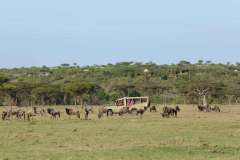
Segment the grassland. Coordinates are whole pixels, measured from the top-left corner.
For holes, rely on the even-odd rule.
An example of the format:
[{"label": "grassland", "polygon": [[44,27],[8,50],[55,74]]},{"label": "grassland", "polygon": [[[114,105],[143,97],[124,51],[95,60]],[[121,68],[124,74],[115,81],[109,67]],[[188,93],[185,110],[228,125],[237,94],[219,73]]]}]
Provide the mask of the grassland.
[{"label": "grassland", "polygon": [[35,118],[33,122],[27,122],[14,120],[10,121],[0,121],[0,160],[77,160],[81,159],[88,160],[92,159],[101,160],[118,160],[122,159],[127,160],[203,160],[211,159],[216,160],[236,160],[240,159],[240,106],[226,106],[222,107],[223,113],[200,113],[192,106],[184,106],[178,118],[166,119],[161,118],[159,113],[146,113],[142,119],[138,117],[129,115],[122,117],[115,116],[110,118],[105,118],[98,120],[96,114],[91,115],[91,120],[80,120],[76,118],[69,119],[66,115],[59,120],[51,120],[48,116]]}]

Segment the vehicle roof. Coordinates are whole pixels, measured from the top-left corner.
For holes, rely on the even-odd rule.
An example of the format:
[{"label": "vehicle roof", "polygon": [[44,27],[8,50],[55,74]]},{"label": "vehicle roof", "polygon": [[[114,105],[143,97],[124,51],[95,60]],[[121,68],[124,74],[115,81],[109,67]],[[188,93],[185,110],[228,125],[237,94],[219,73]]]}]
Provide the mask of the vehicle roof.
[{"label": "vehicle roof", "polygon": [[117,99],[117,101],[127,99],[145,99],[145,98],[149,99],[149,97],[122,97],[124,98]]}]

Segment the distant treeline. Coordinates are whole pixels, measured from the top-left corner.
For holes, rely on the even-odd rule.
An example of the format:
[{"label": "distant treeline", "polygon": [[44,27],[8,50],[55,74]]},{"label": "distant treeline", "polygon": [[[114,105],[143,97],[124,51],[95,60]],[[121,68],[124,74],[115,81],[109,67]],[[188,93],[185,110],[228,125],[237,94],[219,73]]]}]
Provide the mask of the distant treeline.
[{"label": "distant treeline", "polygon": [[152,63],[145,63],[123,62],[114,64],[87,66],[81,67],[74,63],[73,65],[65,64],[55,67],[48,67],[44,66],[40,67],[6,69],[0,69],[0,105],[16,105],[20,106],[33,105],[60,105],[101,104],[111,103],[118,98],[126,96],[150,96],[152,102],[163,104],[194,104],[201,103],[202,99],[206,99],[208,103],[215,103],[219,104],[228,103],[238,103],[240,100],[240,64],[214,64],[209,61],[205,62],[200,60],[197,64],[192,64],[186,61],[182,61],[177,64],[165,65],[159,65]]}]

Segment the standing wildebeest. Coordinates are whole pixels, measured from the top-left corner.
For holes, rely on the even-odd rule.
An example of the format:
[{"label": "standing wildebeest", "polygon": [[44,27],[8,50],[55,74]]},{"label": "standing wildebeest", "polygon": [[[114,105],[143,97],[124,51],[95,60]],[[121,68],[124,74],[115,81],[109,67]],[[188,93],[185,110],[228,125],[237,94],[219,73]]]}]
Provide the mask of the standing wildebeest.
[{"label": "standing wildebeest", "polygon": [[140,115],[141,119],[143,115],[146,110],[147,109],[137,109],[136,115]]},{"label": "standing wildebeest", "polygon": [[51,113],[55,110],[52,108],[47,108],[47,113],[51,115]]},{"label": "standing wildebeest", "polygon": [[161,115],[163,116],[161,117],[166,117],[167,118],[171,116],[172,117],[177,117],[178,113],[179,111],[180,113],[180,109],[179,106],[177,106],[174,108],[165,106],[163,109],[163,111]]},{"label": "standing wildebeest", "polygon": [[201,112],[205,111],[206,109],[206,107],[201,105],[198,105],[198,111]]},{"label": "standing wildebeest", "polygon": [[50,114],[52,119],[56,119],[58,116],[60,119],[60,115],[61,115],[59,111],[56,111],[52,108],[48,108],[47,110],[48,114]]},{"label": "standing wildebeest", "polygon": [[157,112],[156,106],[151,106],[150,108],[150,112]]},{"label": "standing wildebeest", "polygon": [[100,108],[98,112],[98,118],[101,119],[105,113],[107,116],[107,117],[112,116],[115,114],[116,115],[123,116],[125,114],[131,113],[130,112],[128,107],[122,107],[124,108],[119,108],[119,110],[114,112],[111,110],[110,109],[108,110],[104,108]]},{"label": "standing wildebeest", "polygon": [[17,119],[24,119],[25,121],[26,116],[26,112],[22,110],[18,110],[16,115]]},{"label": "standing wildebeest", "polygon": [[201,112],[210,112],[211,110],[209,106],[209,105],[204,106],[200,105],[198,105],[198,111]]},{"label": "standing wildebeest", "polygon": [[121,116],[125,114],[129,114],[129,108],[127,107],[123,107],[119,112],[119,116]]},{"label": "standing wildebeest", "polygon": [[[98,112],[98,119],[101,119],[104,115],[105,114],[108,116],[106,117],[110,116],[109,111],[103,107],[99,107]],[[111,113],[112,113],[112,112],[111,111]],[[112,114],[111,115],[112,117]]]},{"label": "standing wildebeest", "polygon": [[27,120],[29,121],[33,120],[33,117],[37,115],[33,112],[35,111],[28,111],[27,114]]},{"label": "standing wildebeest", "polygon": [[90,112],[93,113],[93,109],[90,107],[86,107],[84,108],[85,114],[85,118],[84,116],[85,120],[88,120],[89,114]]},{"label": "standing wildebeest", "polygon": [[145,112],[149,107],[150,106],[142,108],[135,109],[133,110],[133,114],[135,112],[138,117],[139,114],[142,119],[142,117]]},{"label": "standing wildebeest", "polygon": [[53,111],[52,113],[51,111],[52,118],[55,119],[58,117],[59,118],[60,118],[60,114],[61,116],[60,111]]},{"label": "standing wildebeest", "polygon": [[221,112],[220,107],[216,105],[214,107],[210,107],[210,110],[214,112]]},{"label": "standing wildebeest", "polygon": [[3,111],[2,114],[2,120],[10,120],[10,117],[11,115],[9,111]]},{"label": "standing wildebeest", "polygon": [[99,110],[98,113],[98,119],[101,119],[103,115],[104,114],[102,110]]},{"label": "standing wildebeest", "polygon": [[33,107],[33,110],[34,114],[37,114],[35,115],[40,114],[42,117],[46,112],[44,108],[40,108],[40,110],[39,112],[37,107]]},{"label": "standing wildebeest", "polygon": [[79,117],[80,119],[80,111],[72,109],[73,108],[65,108],[65,110],[67,114],[67,116],[68,114],[70,119],[72,115],[76,115],[78,119]]}]

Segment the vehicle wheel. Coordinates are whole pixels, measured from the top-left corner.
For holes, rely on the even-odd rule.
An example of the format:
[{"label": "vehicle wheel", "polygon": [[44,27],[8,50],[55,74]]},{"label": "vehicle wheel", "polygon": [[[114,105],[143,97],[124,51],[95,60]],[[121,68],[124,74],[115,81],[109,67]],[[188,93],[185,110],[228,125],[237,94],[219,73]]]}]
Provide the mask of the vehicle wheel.
[{"label": "vehicle wheel", "polygon": [[107,116],[112,116],[113,114],[112,110],[108,110],[107,112]]},{"label": "vehicle wheel", "polygon": [[131,112],[131,114],[137,115],[137,110],[136,109],[132,109]]}]

